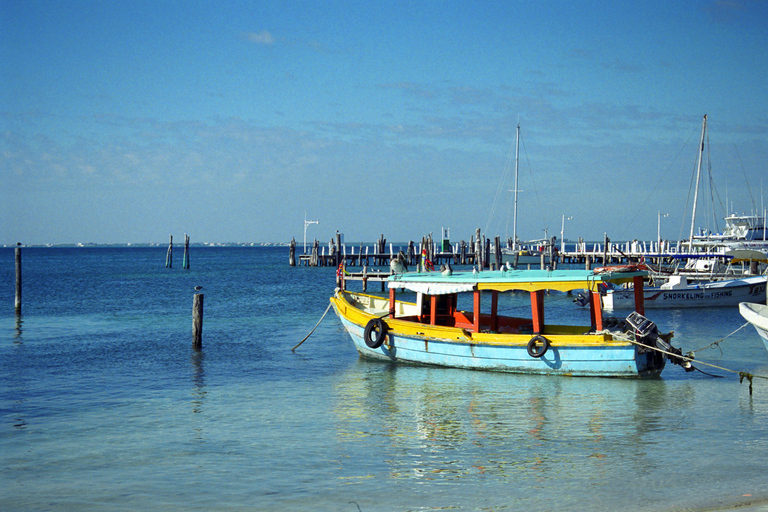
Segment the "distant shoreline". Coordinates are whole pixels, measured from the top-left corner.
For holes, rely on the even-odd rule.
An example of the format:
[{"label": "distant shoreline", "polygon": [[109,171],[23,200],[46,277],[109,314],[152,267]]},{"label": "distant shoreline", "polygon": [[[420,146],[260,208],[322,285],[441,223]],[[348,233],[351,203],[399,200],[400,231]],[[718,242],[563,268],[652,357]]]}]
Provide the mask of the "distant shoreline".
[{"label": "distant shoreline", "polygon": [[[73,243],[51,244],[22,244],[22,247],[29,248],[131,248],[167,248],[169,243],[157,243]],[[190,243],[190,247],[204,248],[205,247],[288,247],[290,243],[268,242],[238,242],[216,243]],[[14,248],[16,245],[5,244],[0,246],[4,248]],[[183,248],[183,243],[178,243],[173,246]]]}]

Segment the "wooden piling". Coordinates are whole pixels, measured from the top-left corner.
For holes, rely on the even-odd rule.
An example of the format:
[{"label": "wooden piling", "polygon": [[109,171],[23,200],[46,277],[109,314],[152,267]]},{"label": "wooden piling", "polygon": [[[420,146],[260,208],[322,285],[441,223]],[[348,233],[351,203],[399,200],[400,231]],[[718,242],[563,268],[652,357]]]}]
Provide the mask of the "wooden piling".
[{"label": "wooden piling", "polygon": [[173,240],[173,236],[169,234],[170,238],[169,246],[168,248],[166,260],[166,268],[172,268],[172,260]]},{"label": "wooden piling", "polygon": [[22,293],[22,283],[21,260],[21,243],[17,243],[15,250],[15,315],[21,315]]},{"label": "wooden piling", "polygon": [[290,242],[289,255],[289,265],[292,266],[296,266],[296,260],[295,256],[296,244],[295,237],[293,237],[291,243]]},{"label": "wooden piling", "polygon": [[475,261],[477,265],[478,271],[480,271],[484,268],[482,257],[482,249],[483,249],[482,245],[481,232],[480,228],[477,228],[476,231],[475,246],[474,250],[475,254]]},{"label": "wooden piling", "polygon": [[189,254],[189,236],[185,233],[184,251],[183,260],[183,268],[185,269],[189,269],[190,267]]},{"label": "wooden piling", "polygon": [[336,253],[335,266],[338,267],[341,263],[343,260],[343,256],[341,244],[341,234],[340,234],[337,229],[336,234]]},{"label": "wooden piling", "polygon": [[374,260],[376,265],[384,265],[385,261],[383,257],[380,256],[384,254],[386,245],[386,240],[383,234],[381,234],[379,240],[377,241],[376,252],[377,256]]},{"label": "wooden piling", "polygon": [[204,299],[204,294],[198,294],[194,294],[193,309],[193,347],[197,349],[202,348],[202,333],[203,321]]}]

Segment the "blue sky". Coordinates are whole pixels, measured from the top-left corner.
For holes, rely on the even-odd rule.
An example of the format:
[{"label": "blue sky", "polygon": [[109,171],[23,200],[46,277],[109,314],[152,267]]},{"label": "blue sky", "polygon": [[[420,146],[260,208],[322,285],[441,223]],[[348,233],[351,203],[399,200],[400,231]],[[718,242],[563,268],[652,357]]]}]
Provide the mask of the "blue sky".
[{"label": "blue sky", "polygon": [[160,242],[188,233],[193,242],[285,242],[303,237],[304,214],[321,222],[307,231],[324,243],[339,229],[349,241],[372,241],[382,234],[392,241],[416,240],[450,226],[453,240],[466,239],[479,227],[490,236],[511,234],[512,160],[517,122],[521,125],[518,237],[559,236],[564,214],[566,238],[656,239],[658,212],[670,214],[662,220],[662,238],[687,237],[691,207],[689,193],[703,114],[708,114],[711,169],[720,228],[726,200],[736,213],[763,209],[768,191],[768,2],[753,0],[615,2],[609,1],[364,2],[34,1],[1,0],[0,17],[0,244]]}]

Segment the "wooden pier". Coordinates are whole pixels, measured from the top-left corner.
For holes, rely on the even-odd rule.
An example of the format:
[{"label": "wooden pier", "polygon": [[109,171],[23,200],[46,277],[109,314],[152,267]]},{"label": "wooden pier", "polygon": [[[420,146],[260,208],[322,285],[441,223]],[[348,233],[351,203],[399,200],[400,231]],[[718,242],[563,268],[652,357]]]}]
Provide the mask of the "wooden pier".
[{"label": "wooden pier", "polygon": [[[320,247],[318,241],[314,240],[310,253],[297,256],[299,265],[310,266],[331,266],[338,267],[343,260],[346,266],[389,267],[390,262],[402,251],[405,257],[406,265],[415,267],[425,259],[438,266],[444,263],[450,263],[454,265],[480,265],[484,268],[498,267],[501,263],[501,244],[498,236],[492,243],[490,239],[480,238],[479,228],[477,232],[478,240],[470,236],[470,242],[461,241],[453,246],[445,240],[438,247],[430,235],[423,237],[419,245],[410,240],[404,248],[400,243],[397,250],[391,242],[388,246],[383,234],[371,247],[361,243],[357,246],[352,245],[347,251],[347,245],[341,243],[341,235],[337,232],[335,239],[331,239],[327,247]],[[295,266],[297,259],[295,255],[296,244],[295,239],[290,243],[289,265]]]},{"label": "wooden pier", "polygon": [[[474,266],[483,269],[498,269],[505,262],[512,259],[507,253],[502,257],[502,245],[499,235],[492,239],[482,236],[479,229],[467,241],[452,244],[446,239],[436,243],[430,235],[424,237],[418,244],[412,241],[402,244],[388,243],[383,235],[372,245],[359,244],[348,246],[341,242],[341,235],[337,232],[325,248],[315,239],[309,254],[295,255],[296,243],[294,238],[290,245],[289,265],[295,266],[297,261],[299,265],[339,267],[343,261],[345,267],[366,267],[371,277],[376,272],[389,273],[390,262],[402,251],[408,268],[415,270],[427,260],[438,269],[443,264]],[[582,265],[586,268],[643,261],[658,263],[687,252],[679,241],[674,246],[667,242],[661,243],[635,240],[626,242],[614,243],[606,236],[602,242],[586,242],[582,240],[567,243],[572,249],[562,251],[554,237],[541,246],[529,248],[541,253],[541,259],[535,263],[525,263],[529,267],[555,267],[559,264]],[[354,274],[353,280],[363,279]]]}]

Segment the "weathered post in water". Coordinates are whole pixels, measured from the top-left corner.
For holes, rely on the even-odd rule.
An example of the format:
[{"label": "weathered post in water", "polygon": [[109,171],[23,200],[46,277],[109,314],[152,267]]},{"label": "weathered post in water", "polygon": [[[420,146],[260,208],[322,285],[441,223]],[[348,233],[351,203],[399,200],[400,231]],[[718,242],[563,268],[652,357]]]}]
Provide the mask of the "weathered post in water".
[{"label": "weathered post in water", "polygon": [[189,269],[190,267],[189,254],[189,236],[185,233],[184,251],[183,260],[183,269]]},{"label": "weathered post in water", "polygon": [[344,254],[342,253],[341,236],[337,229],[336,234],[336,253],[335,266],[338,267],[344,260]]},{"label": "weathered post in water", "polygon": [[484,254],[483,258],[484,264],[486,268],[490,268],[491,262],[491,240],[484,235],[483,234],[484,244]]},{"label": "weathered post in water", "polygon": [[289,265],[292,266],[296,266],[296,262],[295,255],[296,244],[295,237],[293,237],[289,247]]},{"label": "weathered post in water", "polygon": [[173,236],[169,234],[170,238],[169,246],[168,248],[166,260],[166,268],[172,268],[172,260],[173,240]]},{"label": "weathered post in water", "polygon": [[197,349],[202,348],[202,334],[204,302],[204,294],[198,293],[194,294],[193,309],[193,347]]},{"label": "weathered post in water", "polygon": [[481,232],[480,228],[476,228],[475,251],[475,262],[479,272],[483,269],[482,251],[482,247]]},{"label": "weathered post in water", "polygon": [[21,314],[22,281],[21,264],[21,243],[17,243],[15,250],[15,275],[16,273],[15,282],[15,313],[17,316]]},{"label": "weathered post in water", "polygon": [[312,252],[312,256],[310,265],[313,266],[318,266],[319,264],[319,241],[315,238],[313,245]]}]

